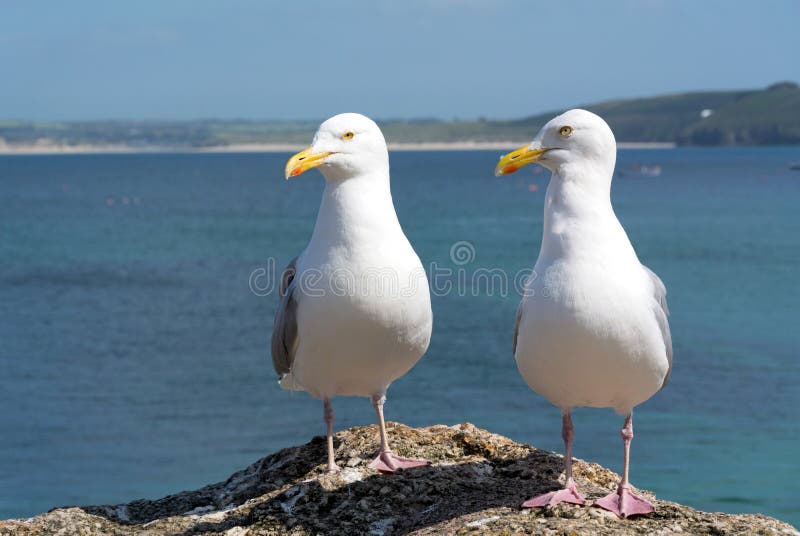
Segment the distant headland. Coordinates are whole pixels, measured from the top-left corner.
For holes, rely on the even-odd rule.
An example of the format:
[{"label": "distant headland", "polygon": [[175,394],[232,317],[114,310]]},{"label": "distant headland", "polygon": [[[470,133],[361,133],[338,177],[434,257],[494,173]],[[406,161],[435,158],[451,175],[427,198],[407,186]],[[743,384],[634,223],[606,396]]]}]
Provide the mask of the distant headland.
[{"label": "distant headland", "polygon": [[[622,147],[724,146],[739,145],[800,145],[800,88],[795,82],[778,82],[764,89],[725,91],[705,91],[608,101],[580,106],[606,118]],[[308,143],[318,125],[317,121],[235,120],[140,121],[122,120],[61,122],[39,122],[19,120],[0,120],[0,154],[99,153],[124,152],[232,152],[291,151]],[[545,122],[561,111],[553,111],[514,120],[479,119],[447,121],[432,119],[378,121],[392,150],[439,150],[503,149],[527,142]]]}]

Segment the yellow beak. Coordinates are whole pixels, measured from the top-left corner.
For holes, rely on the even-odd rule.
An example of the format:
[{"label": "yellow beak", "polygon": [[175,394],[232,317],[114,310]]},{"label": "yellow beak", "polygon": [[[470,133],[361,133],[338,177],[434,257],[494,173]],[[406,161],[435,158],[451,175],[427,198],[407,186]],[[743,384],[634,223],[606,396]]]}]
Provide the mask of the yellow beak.
[{"label": "yellow beak", "polygon": [[495,175],[500,176],[510,174],[527,165],[537,162],[550,148],[532,148],[528,145],[502,156],[495,169]]},{"label": "yellow beak", "polygon": [[325,163],[326,158],[332,154],[331,152],[312,153],[312,146],[291,157],[288,161],[285,168],[285,176],[286,180],[299,175],[310,169],[317,167]]}]

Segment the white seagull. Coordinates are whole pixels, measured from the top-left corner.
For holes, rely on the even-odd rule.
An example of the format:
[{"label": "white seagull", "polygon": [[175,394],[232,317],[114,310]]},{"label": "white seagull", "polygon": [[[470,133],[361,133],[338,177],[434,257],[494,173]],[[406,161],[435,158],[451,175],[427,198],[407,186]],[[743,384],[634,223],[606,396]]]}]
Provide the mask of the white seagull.
[{"label": "white seagull", "polygon": [[549,507],[561,502],[587,504],[572,481],[572,451],[573,427],[569,411],[576,407],[610,407],[626,417],[621,431],[624,447],[624,470],[617,491],[593,503],[622,517],[653,512],[655,506],[632,493],[629,483],[629,448],[633,437],[632,410],[665,386],[672,368],[672,343],[667,317],[666,289],[660,278],[640,262],[611,205],[610,190],[616,157],[616,141],[610,128],[598,115],[576,108],[553,119],[542,128],[531,144],[502,157],[496,168],[496,175],[508,174],[535,161],[553,172],[545,198],[543,236],[539,256],[517,313],[514,344],[514,352],[519,371],[530,387],[562,410],[562,436],[565,443],[565,488],[525,501],[524,507]]},{"label": "white seagull", "polygon": [[369,466],[384,473],[430,464],[426,461],[403,458],[392,453],[389,446],[383,412],[386,391],[391,383],[409,371],[427,350],[432,330],[432,315],[428,282],[421,263],[399,224],[391,196],[388,151],[382,132],[374,122],[363,115],[348,113],[331,117],[319,127],[309,148],[293,156],[287,163],[285,172],[287,180],[317,166],[323,173],[326,183],[313,234],[305,250],[289,264],[283,275],[280,288],[281,300],[276,314],[271,347],[274,366],[283,388],[306,391],[324,402],[329,472],[338,472],[333,449],[333,412],[330,401],[336,395],[370,397],[377,413],[380,432],[380,453]]}]

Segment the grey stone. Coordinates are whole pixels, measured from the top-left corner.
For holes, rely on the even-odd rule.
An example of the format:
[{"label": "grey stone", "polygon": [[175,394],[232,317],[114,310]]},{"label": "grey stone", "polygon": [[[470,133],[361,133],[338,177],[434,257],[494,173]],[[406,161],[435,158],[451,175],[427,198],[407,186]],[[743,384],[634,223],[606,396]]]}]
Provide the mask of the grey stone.
[{"label": "grey stone", "polygon": [[[398,455],[431,460],[434,464],[388,477],[366,466],[376,453],[377,426],[357,427],[336,434],[337,459],[359,460],[338,475],[325,473],[325,442],[319,437],[304,445],[281,450],[258,461],[223,482],[153,500],[138,499],[127,504],[58,508],[30,519],[0,521],[0,536],[76,535],[81,536],[177,535],[206,534],[237,536],[381,534],[385,536],[396,535],[482,534],[489,535],[540,534],[642,535],[647,534],[725,534],[799,535],[792,526],[763,515],[708,513],[671,502],[659,500],[647,491],[637,490],[656,504],[655,514],[623,521],[597,508],[562,504],[551,510],[522,510],[519,505],[527,498],[559,487],[561,457],[466,424],[415,429],[389,422],[392,444]],[[578,486],[590,501],[614,490],[619,476],[597,464],[576,460],[574,470]]]}]

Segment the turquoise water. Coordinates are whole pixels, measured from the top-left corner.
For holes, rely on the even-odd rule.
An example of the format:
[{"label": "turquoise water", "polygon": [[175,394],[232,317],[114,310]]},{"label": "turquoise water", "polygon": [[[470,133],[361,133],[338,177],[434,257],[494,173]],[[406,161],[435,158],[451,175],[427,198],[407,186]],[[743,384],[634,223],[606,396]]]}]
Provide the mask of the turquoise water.
[{"label": "turquoise water", "polygon": [[[324,181],[314,171],[288,183],[281,176],[287,154],[184,155],[141,155],[0,157],[0,505],[0,518],[26,516],[60,505],[109,503],[156,497],[220,480],[265,454],[323,432],[321,403],[303,395],[278,389],[267,350],[276,298],[250,292],[249,275],[275,258],[280,267],[302,249],[310,234]],[[621,150],[613,192],[614,205],[642,260],[659,274],[668,286],[676,364],[669,387],[636,410],[632,481],[664,498],[711,510],[766,513],[800,525],[799,406],[798,264],[800,260],[800,172],[789,171],[788,163],[800,160],[798,148]],[[467,421],[543,448],[561,449],[559,412],[525,387],[510,353],[517,296],[451,294],[434,297],[435,331],[430,349],[419,365],[390,389],[387,418],[416,426]],[[470,271],[482,267],[515,271],[532,266],[538,250],[546,174],[528,168],[506,179],[491,176],[498,151],[393,153],[393,192],[402,224],[424,263]],[[619,469],[621,463],[620,418],[610,410],[577,410],[575,455]],[[373,423],[373,411],[366,399],[336,399],[337,428]],[[473,245],[476,259],[461,267],[450,261],[450,246],[463,239]],[[644,177],[630,170],[635,163],[663,166],[661,177]]]}]

